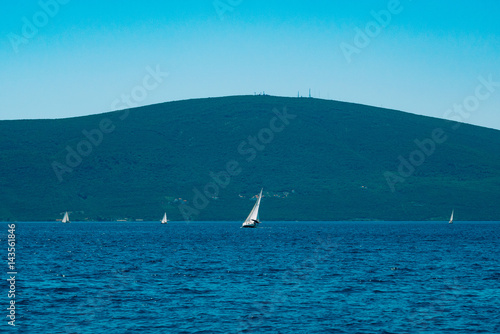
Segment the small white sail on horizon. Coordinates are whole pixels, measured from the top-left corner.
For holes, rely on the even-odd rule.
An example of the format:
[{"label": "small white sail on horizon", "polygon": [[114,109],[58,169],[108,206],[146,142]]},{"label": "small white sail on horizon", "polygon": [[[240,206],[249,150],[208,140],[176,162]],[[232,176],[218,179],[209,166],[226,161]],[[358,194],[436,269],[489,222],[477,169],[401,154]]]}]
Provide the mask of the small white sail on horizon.
[{"label": "small white sail on horizon", "polygon": [[452,224],[453,222],[454,210],[452,210],[452,212],[449,222],[449,224]]},{"label": "small white sail on horizon", "polygon": [[68,212],[65,212],[65,214],[62,220],[62,223],[70,223],[69,216]]},{"label": "small white sail on horizon", "polygon": [[258,213],[259,213],[259,209],[260,203],[262,197],[262,193],[263,189],[261,189],[260,193],[256,202],[249,215],[244,222],[242,226],[242,228],[255,228],[260,223]]},{"label": "small white sail on horizon", "polygon": [[161,221],[162,224],[167,224],[168,220],[167,219],[166,211]]}]

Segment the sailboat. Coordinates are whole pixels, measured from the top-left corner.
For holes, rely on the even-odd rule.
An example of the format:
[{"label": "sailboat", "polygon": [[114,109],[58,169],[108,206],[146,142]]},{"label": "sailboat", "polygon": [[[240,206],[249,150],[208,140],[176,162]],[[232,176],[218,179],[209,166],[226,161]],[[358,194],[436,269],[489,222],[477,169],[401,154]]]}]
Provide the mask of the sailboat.
[{"label": "sailboat", "polygon": [[70,223],[68,211],[67,213],[66,211],[62,220],[62,223]]},{"label": "sailboat", "polygon": [[262,190],[263,192],[262,188],[256,202],[249,215],[244,222],[242,226],[242,228],[256,228],[258,223],[259,224],[260,224],[259,217],[258,219],[258,214],[260,203],[262,196]]},{"label": "sailboat", "polygon": [[166,213],[165,213],[161,221],[161,224],[167,224],[167,222],[168,222]]},{"label": "sailboat", "polygon": [[449,222],[449,224],[452,224],[453,222],[454,210],[452,210],[452,212]]}]

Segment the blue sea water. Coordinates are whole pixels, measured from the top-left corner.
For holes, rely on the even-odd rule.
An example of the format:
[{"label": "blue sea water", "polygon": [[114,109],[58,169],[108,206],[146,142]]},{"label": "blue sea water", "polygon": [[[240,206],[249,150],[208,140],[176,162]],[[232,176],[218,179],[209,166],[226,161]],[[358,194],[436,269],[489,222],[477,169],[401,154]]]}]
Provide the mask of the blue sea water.
[{"label": "blue sea water", "polygon": [[[500,223],[458,222],[454,224],[443,222],[264,222],[259,229],[240,229],[241,222],[172,222],[163,226],[159,222],[117,223],[74,222],[70,224],[31,222],[18,222],[16,226],[16,306],[16,328],[9,327],[4,314],[0,329],[21,333],[351,333],[500,333]],[[0,237],[5,259],[7,255],[7,223],[1,223]],[[1,309],[7,314],[7,284],[0,296]]]}]

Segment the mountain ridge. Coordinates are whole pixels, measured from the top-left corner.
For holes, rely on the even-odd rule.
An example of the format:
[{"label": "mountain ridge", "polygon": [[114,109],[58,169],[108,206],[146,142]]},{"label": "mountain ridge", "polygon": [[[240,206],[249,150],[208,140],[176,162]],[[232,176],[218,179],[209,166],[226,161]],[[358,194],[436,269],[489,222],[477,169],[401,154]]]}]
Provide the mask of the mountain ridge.
[{"label": "mountain ridge", "polygon": [[445,220],[455,207],[456,220],[496,220],[500,213],[494,202],[498,195],[500,158],[496,152],[500,139],[498,130],[459,123],[387,109],[351,103],[309,98],[290,98],[266,96],[234,96],[169,102],[130,109],[64,119],[0,121],[1,150],[0,203],[0,220],[59,220],[65,210],[73,211],[72,220],[106,220],[129,219],[159,220],[166,210],[171,220],[243,220],[254,205],[250,198],[264,188],[261,214],[262,220]]}]

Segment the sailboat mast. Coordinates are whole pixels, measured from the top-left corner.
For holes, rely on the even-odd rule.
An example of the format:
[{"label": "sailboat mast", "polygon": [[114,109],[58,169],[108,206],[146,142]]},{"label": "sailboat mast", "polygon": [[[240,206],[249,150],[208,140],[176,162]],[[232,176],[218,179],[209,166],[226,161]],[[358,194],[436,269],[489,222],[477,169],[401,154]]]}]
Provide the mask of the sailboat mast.
[{"label": "sailboat mast", "polygon": [[260,202],[262,197],[262,193],[263,189],[262,188],[254,205],[250,213],[246,219],[243,224],[243,227],[255,227],[256,223],[259,223],[259,210]]}]

